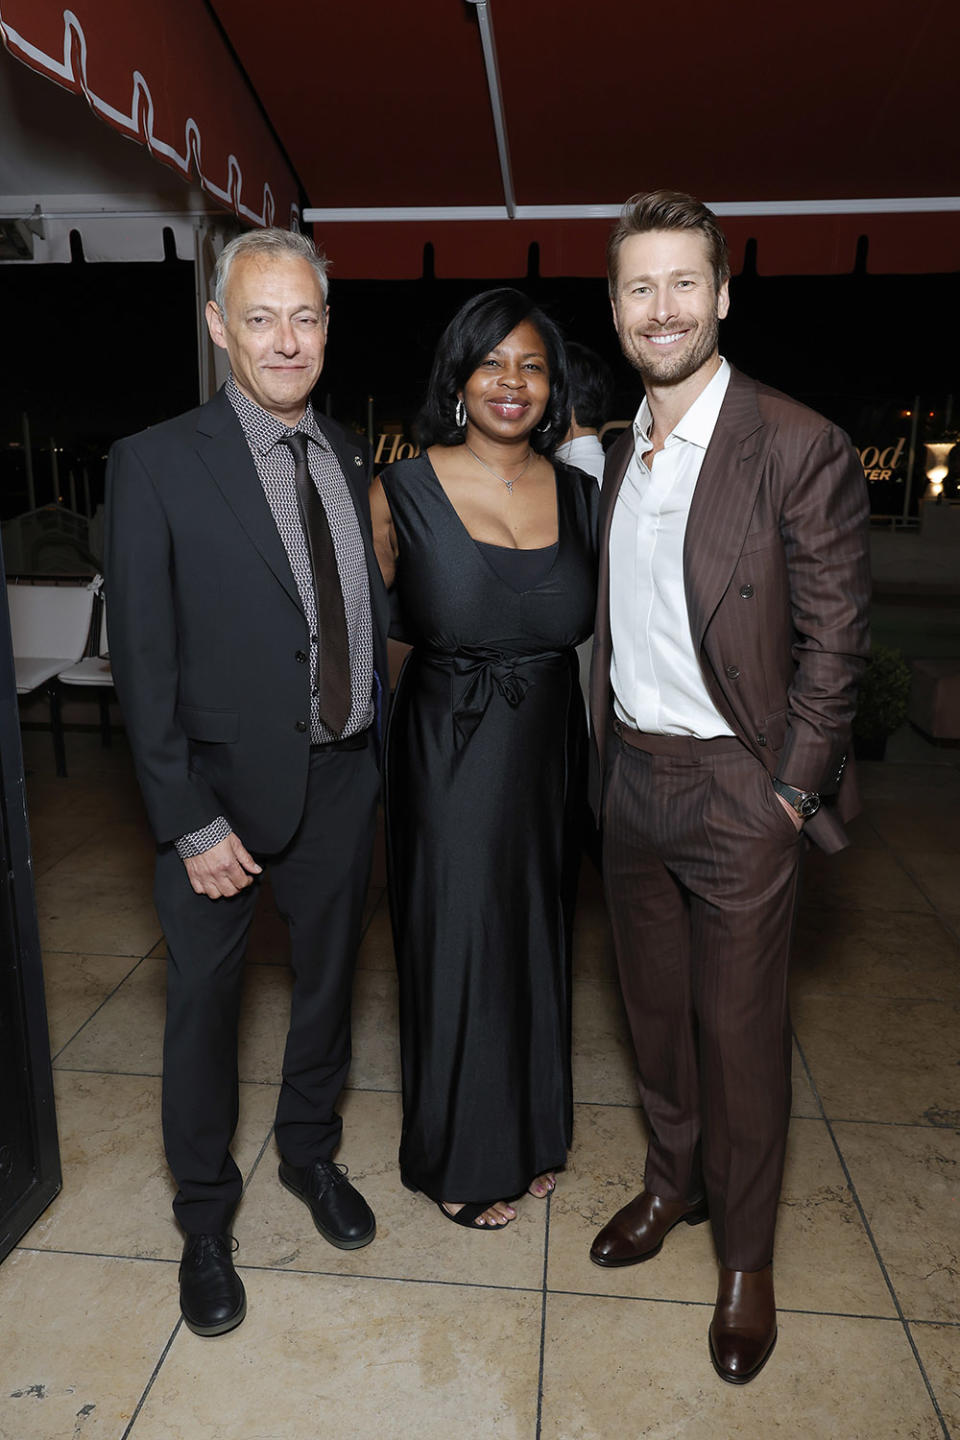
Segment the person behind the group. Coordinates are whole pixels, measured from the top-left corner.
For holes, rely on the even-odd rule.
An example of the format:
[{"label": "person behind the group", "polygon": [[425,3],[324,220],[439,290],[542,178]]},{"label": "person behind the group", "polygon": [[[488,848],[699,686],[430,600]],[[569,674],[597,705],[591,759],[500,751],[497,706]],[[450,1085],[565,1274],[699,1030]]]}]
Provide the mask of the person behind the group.
[{"label": "person behind the group", "polygon": [[565,346],[567,364],[570,410],[569,424],[561,444],[556,447],[555,457],[594,476],[598,482],[602,482],[605,456],[599,433],[610,418],[614,395],[613,379],[609,366],[595,351],[569,340]]},{"label": "person behind the group", "polygon": [[[556,449],[555,458],[594,476],[602,484],[605,455],[599,432],[610,418],[614,396],[613,378],[609,366],[595,351],[569,340],[565,345],[568,378],[569,422],[563,441]],[[589,705],[589,677],[593,642],[588,638],[577,648],[580,679],[585,705]],[[585,810],[585,846],[596,863],[599,856],[597,830],[587,806]]]},{"label": "person behind the group", "polygon": [[858,455],[838,428],[797,402],[740,374],[718,354],[718,323],[729,311],[727,246],[713,214],[689,195],[660,190],[628,200],[608,245],[610,297],[623,352],[640,374],[646,392],[633,425],[609,452],[602,491],[599,599],[591,689],[593,730],[604,766],[603,821],[605,887],[650,1134],[643,1190],[600,1231],[590,1253],[596,1264],[614,1266],[650,1260],[674,1225],[710,1220],[721,1270],[708,1344],[721,1378],[739,1384],[754,1378],[770,1355],[777,1333],[771,1258],[791,1099],[786,973],[796,904],[799,856],[807,838],[828,851],[846,844],[841,822],[851,811],[848,752],[857,683],[867,655],[868,505]]},{"label": "person behind the group", "polygon": [[549,459],[568,422],[564,352],[556,326],[516,290],[498,289],[473,298],[455,316],[440,341],[420,422],[421,455],[386,468],[371,489],[375,542],[386,582],[397,587],[405,638],[413,643],[395,695],[387,747],[387,827],[391,905],[399,974],[404,1113],[399,1165],[405,1185],[428,1195],[459,1225],[497,1230],[516,1216],[512,1202],[526,1190],[545,1197],[565,1159],[571,1136],[570,1011],[571,927],[579,845],[585,724],[573,647],[591,630],[595,593],[597,486],[592,478]]},{"label": "person behind the group", "polygon": [[387,599],[372,548],[364,454],[341,428],[314,412],[308,398],[323,366],[328,318],[326,264],[305,236],[270,228],[243,234],[223,249],[206,318],[213,342],[227,351],[232,374],[209,404],[114,445],[108,466],[107,553],[111,661],[141,787],[158,846],[155,897],[168,951],[162,1125],[168,1159],[178,1187],[173,1209],[186,1237],[180,1271],[181,1309],[189,1329],[206,1336],[223,1334],[245,1318],[245,1290],[233,1266],[230,1226],[243,1181],[229,1150],[238,1115],[237,1031],[244,956],[262,868],[269,865],[273,894],[291,929],[294,987],[276,1120],[281,1182],[309,1206],[317,1229],[335,1246],[354,1249],[374,1239],[375,1217],[332,1158],[342,1132],[336,1105],[350,1062],[349,1004],[379,789],[374,744],[381,676],[385,677]]}]

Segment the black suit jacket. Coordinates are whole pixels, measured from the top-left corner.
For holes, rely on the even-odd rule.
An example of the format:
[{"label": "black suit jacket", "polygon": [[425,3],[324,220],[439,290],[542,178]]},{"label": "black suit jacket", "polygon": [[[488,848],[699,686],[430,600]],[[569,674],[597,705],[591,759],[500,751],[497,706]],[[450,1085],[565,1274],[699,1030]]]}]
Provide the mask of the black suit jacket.
[{"label": "black suit jacket", "polygon": [[[111,663],[149,819],[159,843],[171,842],[225,814],[244,844],[253,851],[276,852],[292,837],[304,808],[309,750],[310,689],[308,628],[288,558],[236,414],[222,389],[205,406],[116,443],[107,468],[106,576]],[[352,494],[364,542],[373,614],[374,665],[385,696],[387,599],[372,545],[365,460],[361,449],[342,428],[319,414],[316,421],[335,450]]]},{"label": "black suit jacket", "polygon": [[[841,430],[800,403],[732,369],[729,384],[696,484],[684,542],[684,582],[693,641],[707,689],[732,730],[770,771],[796,787],[838,796],[805,825],[810,838],[826,851],[839,849],[847,842],[840,821],[856,812],[852,767],[846,764],[857,688],[869,648],[867,609],[871,591],[869,556],[869,505],[859,457]],[[591,682],[592,728],[601,762],[613,708],[610,688],[609,543],[614,507],[633,450],[634,433],[631,425],[608,452],[601,495],[599,592]]]}]

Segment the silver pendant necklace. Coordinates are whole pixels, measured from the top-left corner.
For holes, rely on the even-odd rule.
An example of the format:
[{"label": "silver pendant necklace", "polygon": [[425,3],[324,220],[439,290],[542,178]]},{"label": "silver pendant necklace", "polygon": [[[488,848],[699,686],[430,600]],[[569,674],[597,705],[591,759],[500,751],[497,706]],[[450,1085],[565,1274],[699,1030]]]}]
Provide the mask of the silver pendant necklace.
[{"label": "silver pendant necklace", "polygon": [[499,480],[506,488],[509,494],[512,495],[514,484],[522,477],[534,458],[534,453],[531,449],[524,464],[514,479],[508,480],[490,467],[472,448],[465,440],[465,447],[473,457],[486,471]]}]

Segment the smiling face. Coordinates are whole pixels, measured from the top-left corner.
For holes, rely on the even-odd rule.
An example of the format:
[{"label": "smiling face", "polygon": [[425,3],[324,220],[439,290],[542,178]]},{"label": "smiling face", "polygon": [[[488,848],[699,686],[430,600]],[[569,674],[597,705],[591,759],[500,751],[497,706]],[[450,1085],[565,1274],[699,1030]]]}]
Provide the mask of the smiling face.
[{"label": "smiling face", "polygon": [[730,308],[727,281],[716,291],[706,238],[692,230],[657,230],[629,236],[620,249],[616,286],[612,296],[614,320],[624,354],[650,386],[678,385],[703,370],[708,374],[717,365],[718,323]]},{"label": "smiling face", "polygon": [[229,269],[224,297],[225,317],[212,300],[206,307],[207,324],[214,343],[227,351],[233,375],[240,391],[286,425],[294,426],[304,413],[307,399],[322,370],[328,317],[318,274],[306,260],[294,255],[267,255],[254,253],[237,255]]},{"label": "smiling face", "polygon": [[460,395],[467,411],[467,442],[471,443],[471,435],[507,443],[524,439],[542,421],[550,396],[550,377],[545,344],[538,330],[528,321],[523,321],[483,358],[467,380]]}]

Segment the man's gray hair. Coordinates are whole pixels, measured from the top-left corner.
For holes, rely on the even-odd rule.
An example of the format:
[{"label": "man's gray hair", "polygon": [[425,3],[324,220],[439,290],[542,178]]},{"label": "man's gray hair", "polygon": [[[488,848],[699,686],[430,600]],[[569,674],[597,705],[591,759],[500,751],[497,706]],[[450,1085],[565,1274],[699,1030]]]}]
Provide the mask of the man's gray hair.
[{"label": "man's gray hair", "polygon": [[256,255],[275,258],[288,255],[306,260],[316,272],[321,288],[324,307],[328,296],[327,259],[319,254],[313,241],[302,233],[275,227],[247,231],[231,240],[220,253],[216,262],[214,299],[222,317],[226,319],[225,294],[230,268],[237,255]]}]

